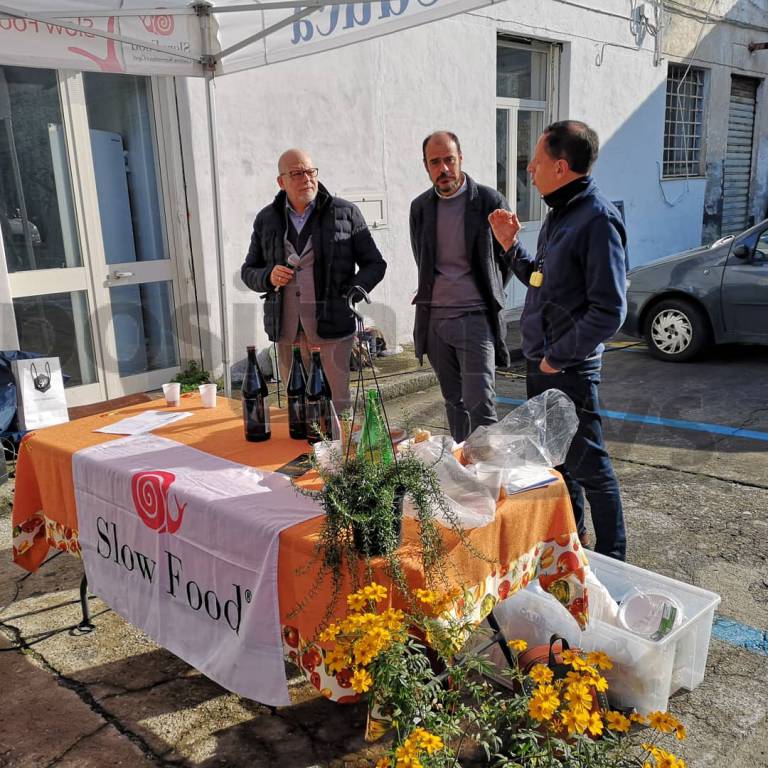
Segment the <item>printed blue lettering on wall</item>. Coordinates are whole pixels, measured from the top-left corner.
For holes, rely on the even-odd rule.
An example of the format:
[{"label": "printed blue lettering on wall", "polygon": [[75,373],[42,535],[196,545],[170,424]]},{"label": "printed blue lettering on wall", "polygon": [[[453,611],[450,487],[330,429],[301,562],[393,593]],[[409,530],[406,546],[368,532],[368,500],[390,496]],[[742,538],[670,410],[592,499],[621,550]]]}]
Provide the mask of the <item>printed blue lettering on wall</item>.
[{"label": "printed blue lettering on wall", "polygon": [[[343,29],[348,29],[356,26],[365,26],[370,22],[371,14],[370,2],[365,2],[361,4],[346,5],[346,22]],[[358,18],[358,6],[363,6],[360,8],[361,14]]]},{"label": "printed blue lettering on wall", "polygon": [[[315,20],[303,19],[292,23],[291,45],[296,45],[306,42],[311,42],[316,32],[319,37],[328,37],[342,30],[347,30],[366,26],[372,21],[371,1],[355,3],[344,6],[344,24],[339,28],[341,6],[333,6],[329,9],[325,7],[311,17]],[[415,8],[418,14],[418,6],[428,8],[437,4],[441,0],[416,0],[416,5],[410,0],[379,0],[380,9],[377,20],[384,20],[394,17],[398,17]]]},{"label": "printed blue lettering on wall", "polygon": [[382,19],[387,18],[390,16],[398,16],[404,13],[408,9],[409,0],[399,0],[399,10],[395,10],[391,1],[392,0],[382,0],[379,18]]},{"label": "printed blue lettering on wall", "polygon": [[331,7],[329,17],[329,26],[326,32],[320,28],[320,23],[323,19],[316,18],[321,15],[328,9],[324,8],[315,16],[315,27],[318,34],[323,37],[330,35],[336,30],[339,18],[340,6],[336,5]]}]

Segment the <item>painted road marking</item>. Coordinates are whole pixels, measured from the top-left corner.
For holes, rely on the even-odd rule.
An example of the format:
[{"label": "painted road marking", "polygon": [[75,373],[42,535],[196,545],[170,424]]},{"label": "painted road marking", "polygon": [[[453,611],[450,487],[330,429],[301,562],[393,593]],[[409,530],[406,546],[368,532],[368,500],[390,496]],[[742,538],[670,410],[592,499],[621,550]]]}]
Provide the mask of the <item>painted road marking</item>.
[{"label": "painted road marking", "polygon": [[[665,426],[680,429],[703,432],[731,437],[756,440],[768,442],[768,432],[753,430],[747,430],[741,428],[708,423],[666,418],[658,416],[629,413],[599,409],[600,415],[607,418],[660,426]],[[497,401],[504,404],[515,405],[521,405],[525,400],[496,396]]]},{"label": "painted road marking", "polygon": [[768,633],[760,629],[745,625],[733,620],[720,617],[716,617],[713,623],[712,633],[714,637],[722,641],[761,655],[768,655]]}]

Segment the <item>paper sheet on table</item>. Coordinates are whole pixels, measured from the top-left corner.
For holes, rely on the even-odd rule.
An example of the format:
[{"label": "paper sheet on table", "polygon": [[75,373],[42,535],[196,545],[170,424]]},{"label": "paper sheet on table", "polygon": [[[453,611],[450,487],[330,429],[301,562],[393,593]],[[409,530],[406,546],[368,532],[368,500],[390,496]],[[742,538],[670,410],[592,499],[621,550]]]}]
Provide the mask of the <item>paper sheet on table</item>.
[{"label": "paper sheet on table", "polygon": [[169,412],[150,410],[134,416],[128,417],[117,422],[94,430],[102,433],[124,435],[136,435],[150,432],[155,429],[166,426],[174,422],[192,415],[192,412]]},{"label": "paper sheet on table", "polygon": [[543,486],[555,481],[556,477],[552,475],[548,468],[530,464],[505,469],[503,473],[502,485],[508,495]]}]

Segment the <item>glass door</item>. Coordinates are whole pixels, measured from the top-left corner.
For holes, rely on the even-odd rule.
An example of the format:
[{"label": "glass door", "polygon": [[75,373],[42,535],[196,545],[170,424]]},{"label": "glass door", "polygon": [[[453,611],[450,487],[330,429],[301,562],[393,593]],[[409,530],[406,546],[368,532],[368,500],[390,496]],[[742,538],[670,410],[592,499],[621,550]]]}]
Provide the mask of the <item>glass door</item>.
[{"label": "glass door", "polygon": [[95,307],[90,289],[90,275],[81,247],[65,128],[65,119],[56,72],[51,70],[0,66],[0,232],[2,236],[19,346],[21,350],[60,358],[70,405],[96,401],[106,396],[103,379],[97,374],[103,363],[95,337],[93,319]]},{"label": "glass door", "polygon": [[156,111],[150,78],[12,67],[0,67],[0,227],[20,349],[59,356],[65,376],[69,405],[82,404],[158,387],[178,371],[179,351],[176,316],[179,305],[176,272],[167,239],[156,127]]},{"label": "glass door", "polygon": [[153,101],[150,81],[144,77],[85,72],[83,79],[88,136],[98,208],[103,254],[100,264],[101,305],[107,332],[105,336],[105,358],[109,361],[107,383],[109,391],[121,394],[156,388],[173,376],[178,368],[179,354],[176,326],[176,292],[174,288],[174,266],[170,257],[163,212]]}]

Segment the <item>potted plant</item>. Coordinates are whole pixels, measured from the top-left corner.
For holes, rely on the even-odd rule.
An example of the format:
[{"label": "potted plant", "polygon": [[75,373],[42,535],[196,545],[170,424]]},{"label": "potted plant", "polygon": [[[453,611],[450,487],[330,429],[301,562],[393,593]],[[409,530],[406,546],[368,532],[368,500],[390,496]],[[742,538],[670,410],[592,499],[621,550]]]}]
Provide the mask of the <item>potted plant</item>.
[{"label": "potted plant", "polygon": [[[316,499],[325,513],[314,557],[306,569],[317,569],[317,582],[329,577],[332,581],[332,596],[323,624],[334,614],[346,575],[355,589],[372,574],[371,558],[382,556],[386,570],[396,588],[409,604],[415,604],[398,555],[401,536],[404,499],[410,500],[418,528],[418,552],[427,585],[442,580],[447,566],[444,545],[438,522],[439,517],[477,557],[489,559],[473,548],[456,516],[447,502],[434,469],[407,449],[399,453],[393,463],[377,463],[353,454],[344,462],[340,450],[330,442],[324,442],[320,450],[322,460],[312,456],[312,462],[322,482],[320,490],[310,490],[297,486],[298,491]],[[297,613],[304,604],[299,604],[291,614]]]}]

